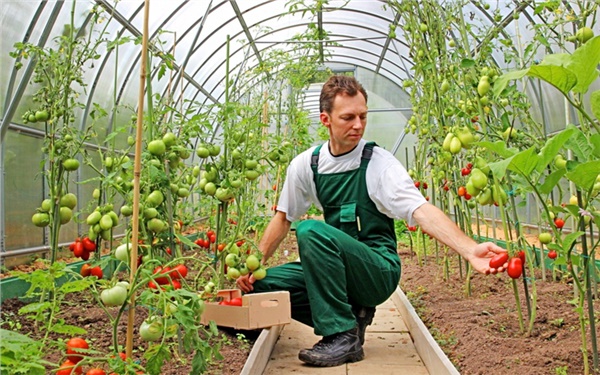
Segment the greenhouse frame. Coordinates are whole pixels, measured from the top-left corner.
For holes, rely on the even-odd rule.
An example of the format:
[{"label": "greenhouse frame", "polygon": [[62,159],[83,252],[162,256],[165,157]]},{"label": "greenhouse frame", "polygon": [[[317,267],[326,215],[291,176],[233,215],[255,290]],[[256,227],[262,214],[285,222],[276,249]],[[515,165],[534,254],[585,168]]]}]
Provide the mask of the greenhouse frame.
[{"label": "greenhouse frame", "polygon": [[[368,94],[368,118],[362,137],[394,156],[416,192],[451,219],[461,231],[478,243],[492,243],[507,250],[508,258],[484,277],[502,281],[516,301],[505,300],[519,324],[516,337],[535,337],[540,325],[536,304],[546,283],[570,284],[575,333],[579,332],[578,365],[556,360],[538,373],[600,373],[596,337],[598,330],[599,237],[600,149],[600,1],[596,0],[174,0],[3,0],[0,6],[1,29],[0,50],[0,239],[1,281],[19,279],[28,283],[21,289],[2,288],[2,300],[39,301],[39,312],[23,310],[19,315],[36,317],[36,334],[12,327],[7,314],[0,317],[0,335],[4,342],[37,342],[42,347],[29,358],[8,345],[2,347],[2,371],[9,373],[60,373],[64,341],[83,332],[54,323],[62,302],[59,285],[72,285],[72,292],[87,293],[90,303],[102,306],[115,328],[120,317],[129,317],[125,334],[114,329],[111,347],[83,353],[85,368],[97,367],[106,373],[163,373],[167,362],[181,373],[219,373],[209,365],[220,361],[214,333],[184,335],[192,323],[186,309],[168,314],[161,304],[211,305],[218,290],[236,290],[237,269],[252,255],[263,256],[260,239],[278,211],[290,162],[307,149],[328,142],[332,131],[323,125],[322,92],[324,83],[333,75],[356,77]],[[435,264],[444,283],[456,272],[470,299],[477,268],[451,250],[452,244],[428,233],[411,218],[392,217],[397,244],[419,260],[406,268]],[[124,351],[129,358],[134,350],[132,326],[136,301],[161,319],[162,339],[148,340],[143,360],[118,363],[98,358]],[[469,366],[435,349],[422,349],[411,326],[407,329],[428,372],[471,373]],[[147,286],[159,279],[156,267],[185,265],[186,269],[168,278],[180,284],[154,294]],[[290,238],[303,220],[323,221],[324,208],[312,203],[307,213],[291,224]],[[129,280],[119,303],[108,304],[100,297],[120,280]],[[278,350],[287,325],[261,331],[278,337],[267,351]],[[430,350],[449,357],[431,365],[420,350]],[[96,278],[83,277],[83,270],[98,266],[105,271]],[[515,258],[520,259],[517,274],[504,272]],[[240,373],[272,373],[267,369],[231,370]],[[18,370],[12,361],[19,359],[31,365]],[[35,278],[38,271],[51,281],[45,285]],[[300,362],[282,364],[291,372]],[[508,364],[493,364],[506,372]],[[271,262],[255,269],[278,266]],[[174,328],[169,337],[167,320]],[[370,371],[359,367],[354,374]]]}]

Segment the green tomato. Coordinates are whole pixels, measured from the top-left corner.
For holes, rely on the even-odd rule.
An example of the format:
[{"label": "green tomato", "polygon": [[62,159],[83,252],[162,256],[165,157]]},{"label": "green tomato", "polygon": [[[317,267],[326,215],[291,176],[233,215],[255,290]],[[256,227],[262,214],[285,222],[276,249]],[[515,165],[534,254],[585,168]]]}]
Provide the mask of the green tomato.
[{"label": "green tomato", "polygon": [[177,196],[181,198],[184,198],[189,196],[190,195],[190,191],[188,189],[184,188],[179,188],[177,192]]},{"label": "green tomato", "polygon": [[196,154],[201,158],[208,158],[210,155],[210,151],[207,147],[201,146],[196,150]]},{"label": "green tomato", "polygon": [[170,132],[166,132],[162,139],[162,140],[165,145],[167,148],[175,145],[177,141],[177,137],[174,133]]},{"label": "green tomato", "polygon": [[66,193],[68,194],[63,195],[60,200],[60,206],[67,207],[71,209],[71,210],[74,209],[77,204],[77,198],[75,194],[71,193]]},{"label": "green tomato", "polygon": [[107,289],[103,290],[100,295],[100,298],[104,305],[108,307],[117,306],[121,306],[126,301],[127,297],[127,289],[120,285],[115,285],[114,287]]},{"label": "green tomato", "polygon": [[166,151],[166,147],[165,143],[161,140],[154,140],[150,142],[149,142],[147,147],[148,151],[151,154],[155,156],[159,156],[163,155]]},{"label": "green tomato", "polygon": [[[48,111],[44,110],[39,110],[41,111],[36,111],[34,117],[35,115],[35,121],[38,121],[43,122],[48,120],[49,119],[49,115]],[[593,33],[592,34],[593,36]]]},{"label": "green tomato", "polygon": [[552,240],[552,236],[550,233],[546,232],[542,233],[541,232],[538,236],[540,243],[545,244],[549,244]]},{"label": "green tomato", "polygon": [[247,267],[250,271],[254,271],[258,269],[260,266],[260,261],[256,255],[252,254],[248,256],[245,263]]},{"label": "green tomato", "polygon": [[260,175],[260,173],[259,172],[255,170],[250,169],[245,171],[245,175],[246,179],[251,180],[251,181],[257,179]]},{"label": "green tomato", "polygon": [[226,188],[224,188],[220,187],[216,189],[215,196],[218,199],[223,202],[229,201],[232,197],[233,199],[233,194]]},{"label": "green tomato", "polygon": [[217,190],[217,189],[216,185],[212,182],[208,182],[204,187],[204,189],[205,193],[211,196],[214,196]]},{"label": "green tomato", "polygon": [[115,258],[116,258],[121,261],[127,263],[129,263],[130,256],[129,255],[129,249],[131,248],[131,244],[129,243],[124,243],[115,248]]},{"label": "green tomato", "polygon": [[73,158],[69,158],[69,159],[64,160],[62,164],[65,170],[70,171],[74,171],[78,169],[80,165],[79,161],[77,159]]},{"label": "green tomato", "polygon": [[44,212],[50,212],[50,211],[52,208],[52,203],[51,199],[44,199],[41,204],[41,210]]},{"label": "green tomato", "polygon": [[127,217],[131,216],[133,212],[133,208],[127,205],[123,205],[120,209],[120,213],[125,217]]},{"label": "green tomato", "polygon": [[258,166],[258,162],[256,160],[252,159],[249,159],[245,161],[245,167],[248,169],[254,169]]},{"label": "green tomato", "polygon": [[109,230],[113,227],[113,221],[110,215],[106,214],[102,216],[99,223],[100,224],[100,228],[104,231]]},{"label": "green tomato", "polygon": [[60,223],[64,225],[71,221],[72,217],[72,211],[70,208],[66,207],[60,207],[60,213],[59,211],[60,217]]},{"label": "green tomato", "polygon": [[144,341],[155,341],[159,340],[162,336],[163,332],[163,325],[161,321],[157,318],[150,318],[145,320],[144,320],[140,326],[139,330],[140,336]]},{"label": "green tomato", "polygon": [[266,268],[261,267],[257,269],[253,271],[252,270],[252,274],[256,280],[260,280],[264,279],[267,275],[267,271]]},{"label": "green tomato", "polygon": [[209,151],[210,155],[214,157],[219,155],[221,150],[220,146],[216,145],[211,145],[209,149]]},{"label": "green tomato", "polygon": [[91,226],[96,224],[99,223],[102,217],[102,214],[98,211],[94,210],[88,217],[87,216],[86,223]]},{"label": "green tomato", "polygon": [[484,189],[487,185],[488,183],[488,179],[486,175],[479,169],[477,168],[473,168],[470,175],[469,180],[475,188],[480,190]]},{"label": "green tomato", "polygon": [[150,219],[147,223],[147,228],[151,231],[155,233],[159,233],[161,232],[165,229],[165,223],[161,220],[157,218],[152,218],[154,219]]},{"label": "green tomato", "polygon": [[50,218],[48,214],[46,213],[38,212],[40,213],[35,213],[32,217],[32,222],[35,226],[40,227],[44,227],[50,224]]},{"label": "green tomato", "polygon": [[156,207],[163,203],[164,199],[164,196],[161,191],[157,190],[153,190],[148,196],[146,200],[146,203],[151,207]]},{"label": "green tomato", "polygon": [[227,255],[225,259],[225,264],[229,267],[235,267],[238,265],[239,261],[239,257],[237,254],[231,253]]},{"label": "green tomato", "polygon": [[241,276],[240,272],[237,268],[233,267],[228,267],[227,274],[228,278],[232,280],[235,280]]}]

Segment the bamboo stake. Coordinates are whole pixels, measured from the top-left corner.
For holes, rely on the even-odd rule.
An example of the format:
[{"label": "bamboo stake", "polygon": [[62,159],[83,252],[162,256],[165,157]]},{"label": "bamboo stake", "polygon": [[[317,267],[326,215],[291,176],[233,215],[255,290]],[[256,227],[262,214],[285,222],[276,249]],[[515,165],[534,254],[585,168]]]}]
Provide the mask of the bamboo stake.
[{"label": "bamboo stake", "polygon": [[[144,99],[147,61],[148,39],[148,25],[150,0],[145,0],[143,33],[141,57],[140,81],[137,116],[134,168],[133,201],[132,238],[132,244],[130,258],[130,284],[133,285],[134,279],[137,271],[139,221],[140,189],[141,162],[143,129]],[[133,327],[135,315],[135,293],[131,293],[128,314],[128,319],[126,341],[126,354],[129,359],[132,355],[133,337]]]}]

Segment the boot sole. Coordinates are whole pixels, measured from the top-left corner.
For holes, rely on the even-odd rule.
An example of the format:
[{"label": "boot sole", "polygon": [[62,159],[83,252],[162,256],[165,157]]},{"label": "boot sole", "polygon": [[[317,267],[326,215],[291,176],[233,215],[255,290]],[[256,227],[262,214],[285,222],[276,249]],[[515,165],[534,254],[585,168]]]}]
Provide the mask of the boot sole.
[{"label": "boot sole", "polygon": [[321,367],[332,367],[339,366],[345,363],[349,363],[356,362],[360,361],[364,359],[364,352],[362,348],[357,351],[345,354],[345,355],[335,359],[319,359],[311,358],[311,356],[301,351],[299,354],[299,359],[303,362],[309,365]]}]

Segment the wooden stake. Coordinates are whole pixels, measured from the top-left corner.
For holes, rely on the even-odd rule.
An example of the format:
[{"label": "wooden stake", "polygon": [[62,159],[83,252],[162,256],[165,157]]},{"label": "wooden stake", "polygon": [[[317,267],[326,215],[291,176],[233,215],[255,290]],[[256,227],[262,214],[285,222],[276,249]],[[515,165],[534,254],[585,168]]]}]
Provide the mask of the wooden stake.
[{"label": "wooden stake", "polygon": [[[143,129],[144,101],[146,74],[148,43],[148,30],[149,10],[150,0],[145,0],[143,33],[142,44],[139,94],[138,101],[135,150],[134,169],[133,199],[132,240],[130,259],[130,283],[133,287],[134,278],[137,271],[139,220],[140,192],[141,158],[142,151]],[[130,296],[130,303],[128,313],[128,319],[126,341],[126,354],[129,359],[132,355],[133,341],[133,327],[135,315],[135,293]]]}]

